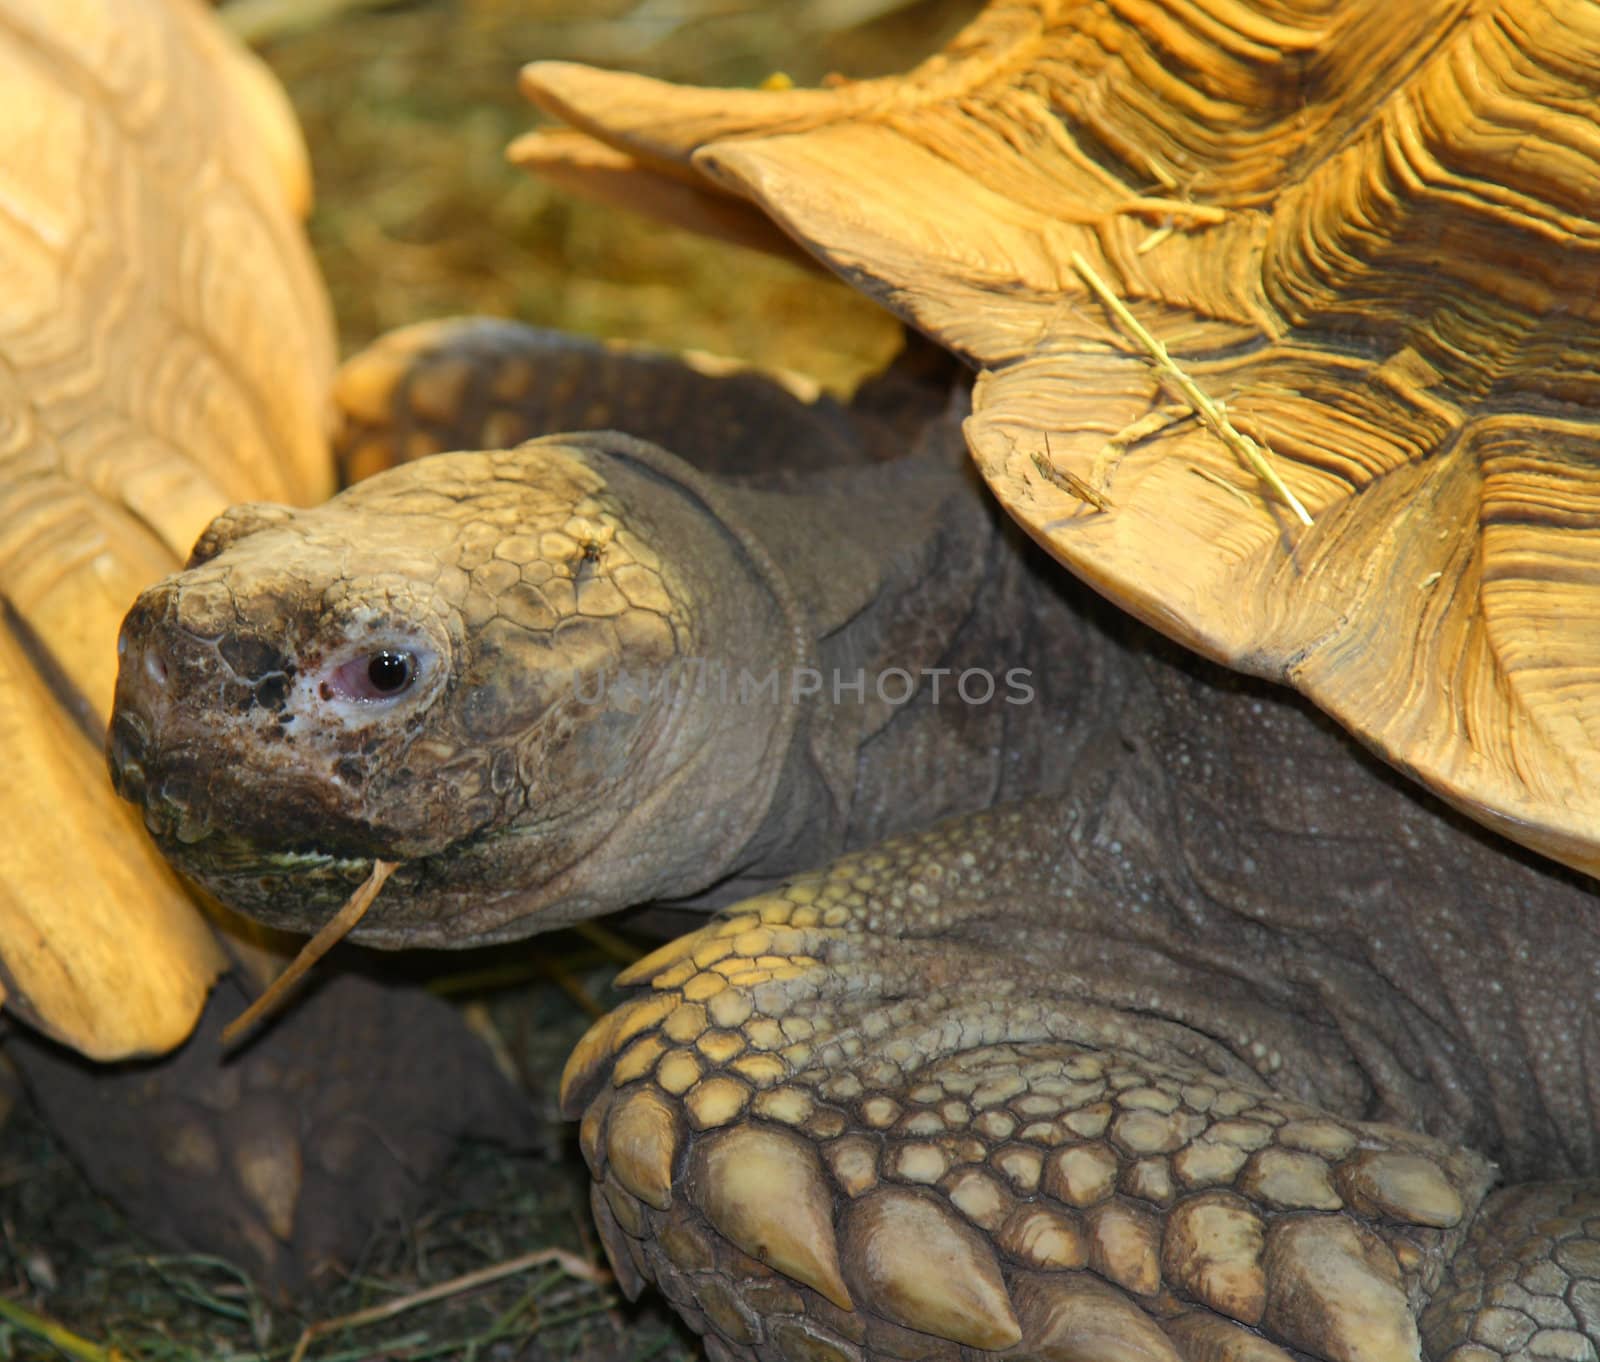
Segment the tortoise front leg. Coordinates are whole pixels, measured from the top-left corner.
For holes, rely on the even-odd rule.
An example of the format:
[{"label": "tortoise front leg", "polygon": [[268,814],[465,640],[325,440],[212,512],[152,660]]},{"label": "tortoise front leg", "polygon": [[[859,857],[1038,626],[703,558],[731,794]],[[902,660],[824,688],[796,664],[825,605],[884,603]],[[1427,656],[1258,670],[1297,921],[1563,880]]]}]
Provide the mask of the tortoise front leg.
[{"label": "tortoise front leg", "polygon": [[1213,1043],[1155,1015],[1101,1005],[1063,967],[984,949],[968,927],[976,907],[1005,894],[989,844],[1027,862],[1005,812],[960,821],[799,879],[641,961],[624,979],[651,990],[598,1024],[573,1055],[564,1084],[569,1108],[583,1109],[582,1144],[596,1179],[594,1205],[611,1258],[630,1292],[654,1279],[720,1359],[849,1362],[1020,1357],[1259,1362],[1298,1356],[1338,1362],[1382,1362],[1422,1356],[1417,1320],[1456,1256],[1492,1176],[1480,1156],[1427,1136],[1331,1114],[1273,1091]]}]

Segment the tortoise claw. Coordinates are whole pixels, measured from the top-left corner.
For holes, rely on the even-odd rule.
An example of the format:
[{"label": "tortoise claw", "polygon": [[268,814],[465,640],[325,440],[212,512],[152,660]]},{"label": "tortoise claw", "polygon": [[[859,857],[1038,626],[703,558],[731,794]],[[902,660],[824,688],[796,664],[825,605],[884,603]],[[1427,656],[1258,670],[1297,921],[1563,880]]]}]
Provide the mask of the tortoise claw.
[{"label": "tortoise claw", "polygon": [[1421,1357],[1419,1335],[1394,1254],[1374,1236],[1364,1235],[1348,1217],[1308,1214],[1278,1221],[1269,1232],[1265,1257],[1268,1297],[1263,1322],[1269,1334],[1331,1362],[1400,1362]]},{"label": "tortoise claw", "polygon": [[842,1310],[852,1310],[853,1303],[842,1276],[833,1225],[834,1199],[813,1146],[787,1131],[752,1124],[720,1132],[697,1144],[690,1175],[697,1199],[712,1226],[741,1249],[788,1276],[813,1288]]}]

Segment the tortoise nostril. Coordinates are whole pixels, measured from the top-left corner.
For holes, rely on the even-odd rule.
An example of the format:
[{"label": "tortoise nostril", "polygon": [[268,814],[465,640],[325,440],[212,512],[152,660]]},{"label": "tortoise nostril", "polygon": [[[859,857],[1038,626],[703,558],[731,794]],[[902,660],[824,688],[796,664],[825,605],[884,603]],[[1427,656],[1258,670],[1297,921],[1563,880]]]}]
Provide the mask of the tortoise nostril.
[{"label": "tortoise nostril", "polygon": [[143,660],[144,670],[148,679],[157,687],[165,687],[168,680],[168,670],[165,660],[158,649],[151,648],[146,651]]},{"label": "tortoise nostril", "polygon": [[146,791],[145,773],[141,764],[136,759],[118,763],[113,768],[113,785],[120,797],[134,803],[143,803]]},{"label": "tortoise nostril", "polygon": [[147,753],[147,739],[142,727],[132,716],[124,711],[114,715],[108,741],[108,757],[114,787],[121,796],[134,802],[143,802],[145,787],[144,763]]}]

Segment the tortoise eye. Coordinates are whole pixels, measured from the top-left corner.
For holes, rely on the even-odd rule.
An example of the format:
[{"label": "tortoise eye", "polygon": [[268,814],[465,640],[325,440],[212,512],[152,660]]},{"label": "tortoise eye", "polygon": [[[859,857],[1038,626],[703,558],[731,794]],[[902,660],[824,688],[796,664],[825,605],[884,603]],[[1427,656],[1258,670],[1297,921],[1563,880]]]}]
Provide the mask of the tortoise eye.
[{"label": "tortoise eye", "polygon": [[411,687],[418,673],[417,658],[413,653],[394,649],[386,649],[357,657],[333,670],[322,686],[322,697],[372,702],[385,701],[398,697]]},{"label": "tortoise eye", "polygon": [[395,694],[409,686],[414,675],[414,659],[406,652],[382,651],[372,656],[367,664],[367,679],[374,690],[383,695]]}]

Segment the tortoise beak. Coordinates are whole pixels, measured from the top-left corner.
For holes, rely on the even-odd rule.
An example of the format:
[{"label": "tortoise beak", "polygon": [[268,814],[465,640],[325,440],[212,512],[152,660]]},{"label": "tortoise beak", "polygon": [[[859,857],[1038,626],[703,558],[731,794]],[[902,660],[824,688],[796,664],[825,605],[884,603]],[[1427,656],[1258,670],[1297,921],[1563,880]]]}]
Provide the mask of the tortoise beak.
[{"label": "tortoise beak", "polygon": [[145,721],[119,704],[114,713],[108,736],[107,757],[113,787],[121,798],[137,804],[144,804],[146,793],[146,767],[149,749],[149,734]]},{"label": "tortoise beak", "polygon": [[195,815],[193,795],[203,786],[194,763],[176,754],[162,752],[160,741],[170,707],[168,663],[155,646],[129,641],[124,647],[107,746],[107,758],[113,785],[119,796],[143,808],[147,827],[157,838],[174,837],[185,843],[197,842],[210,831],[210,819]]},{"label": "tortoise beak", "polygon": [[139,610],[138,604],[123,627],[119,643],[120,660],[107,743],[107,757],[114,787],[120,796],[135,803],[145,803],[147,771],[170,709],[169,668],[165,658],[148,641],[146,629],[134,627],[134,616]]},{"label": "tortoise beak", "polygon": [[197,766],[193,761],[162,759],[159,772],[152,775],[150,738],[147,723],[139,714],[119,707],[113,718],[108,743],[108,760],[113,785],[120,797],[142,807],[147,829],[159,839],[170,837],[188,845],[203,839],[211,830],[211,819],[196,813],[194,795],[204,787]]}]

